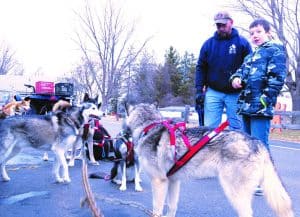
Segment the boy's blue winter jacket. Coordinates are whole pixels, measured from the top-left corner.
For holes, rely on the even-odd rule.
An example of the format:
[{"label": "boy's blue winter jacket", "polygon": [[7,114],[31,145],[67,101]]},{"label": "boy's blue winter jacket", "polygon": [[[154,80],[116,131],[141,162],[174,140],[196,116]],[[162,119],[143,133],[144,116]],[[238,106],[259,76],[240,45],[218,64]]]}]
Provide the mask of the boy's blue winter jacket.
[{"label": "boy's blue winter jacket", "polygon": [[250,43],[243,37],[239,35],[238,31],[233,27],[232,32],[230,37],[225,39],[221,37],[215,32],[214,36],[210,38],[205,42],[201,48],[198,60],[196,67],[196,75],[195,84],[197,93],[201,93],[204,86],[208,86],[213,89],[226,93],[240,92],[238,90],[234,89],[229,82],[230,76],[242,65],[244,57],[246,57],[252,51]]},{"label": "boy's blue winter jacket", "polygon": [[283,86],[286,75],[286,54],[283,45],[273,41],[269,41],[260,46],[251,54],[246,57],[243,64],[240,68],[230,79],[230,83],[235,77],[239,77],[242,81],[243,87],[238,102],[238,113],[242,115],[268,117],[272,119],[277,98]]}]

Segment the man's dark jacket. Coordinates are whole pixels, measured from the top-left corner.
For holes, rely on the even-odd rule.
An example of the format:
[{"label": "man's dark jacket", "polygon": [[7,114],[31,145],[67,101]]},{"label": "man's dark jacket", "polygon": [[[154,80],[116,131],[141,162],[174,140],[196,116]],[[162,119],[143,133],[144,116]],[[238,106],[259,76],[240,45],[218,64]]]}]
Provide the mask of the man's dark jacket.
[{"label": "man's dark jacket", "polygon": [[229,81],[230,76],[242,65],[244,57],[253,51],[249,43],[244,37],[240,36],[237,30],[233,27],[230,37],[226,38],[222,38],[215,32],[214,36],[208,39],[202,46],[196,67],[196,75],[195,84],[197,92],[202,94],[203,86],[209,87],[215,90],[226,93],[240,92],[240,90],[233,89]]}]

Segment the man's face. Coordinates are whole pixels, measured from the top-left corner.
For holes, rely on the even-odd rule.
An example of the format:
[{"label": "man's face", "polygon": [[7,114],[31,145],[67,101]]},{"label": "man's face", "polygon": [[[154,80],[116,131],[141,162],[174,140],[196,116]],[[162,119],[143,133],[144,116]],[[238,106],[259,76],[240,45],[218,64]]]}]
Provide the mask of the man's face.
[{"label": "man's face", "polygon": [[225,38],[229,37],[231,33],[232,29],[232,20],[228,20],[226,24],[220,23],[216,23],[217,31],[220,36],[220,37]]}]

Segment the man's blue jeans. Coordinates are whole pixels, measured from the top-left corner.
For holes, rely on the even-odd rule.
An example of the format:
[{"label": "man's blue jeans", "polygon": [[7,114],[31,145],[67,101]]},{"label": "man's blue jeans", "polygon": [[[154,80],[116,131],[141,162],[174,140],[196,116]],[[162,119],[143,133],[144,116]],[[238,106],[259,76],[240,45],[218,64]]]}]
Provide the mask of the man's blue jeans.
[{"label": "man's blue jeans", "polygon": [[242,125],[241,118],[237,113],[237,102],[239,94],[240,93],[225,93],[214,90],[210,88],[208,88],[205,95],[204,112],[204,125],[207,126],[215,128],[218,127],[222,120],[222,116],[225,107],[227,119],[229,122],[229,128],[232,129],[236,129],[240,130],[242,129]]},{"label": "man's blue jeans", "polygon": [[254,137],[255,137],[263,142],[267,149],[270,151],[269,146],[269,141],[268,143],[269,138],[270,126],[270,119],[265,117],[256,117],[244,116],[242,117],[243,121],[243,128],[245,132]]}]

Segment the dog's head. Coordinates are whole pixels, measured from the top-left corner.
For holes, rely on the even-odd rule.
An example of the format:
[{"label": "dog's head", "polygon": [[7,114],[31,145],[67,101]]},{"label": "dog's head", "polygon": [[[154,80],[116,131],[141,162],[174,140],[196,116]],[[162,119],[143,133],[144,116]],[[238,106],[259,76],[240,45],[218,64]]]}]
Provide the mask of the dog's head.
[{"label": "dog's head", "polygon": [[29,97],[25,97],[25,98],[19,101],[16,101],[14,100],[8,103],[4,106],[3,105],[2,112],[7,116],[13,116],[17,114],[21,114],[30,110],[31,109],[30,105],[30,101],[31,101]]},{"label": "dog's head", "polygon": [[101,103],[98,103],[98,94],[95,98],[91,98],[88,93],[85,93],[83,101],[83,103],[91,103],[95,104],[98,108],[99,110],[101,106]]},{"label": "dog's head", "polygon": [[126,126],[130,128],[133,132],[135,129],[150,123],[153,122],[162,120],[163,118],[161,114],[157,108],[157,105],[153,104],[142,103],[134,106],[133,105],[129,105],[127,106],[127,110],[128,116],[126,120]]},{"label": "dog's head", "polygon": [[97,96],[94,98],[88,97],[90,96],[86,93],[84,96],[84,97],[83,101],[81,105],[82,109],[82,114],[84,118],[85,121],[88,121],[89,117],[93,116],[96,117],[100,117],[101,115],[100,109],[101,105],[101,103],[98,103],[98,96]]},{"label": "dog's head", "polygon": [[20,113],[21,114],[30,110],[31,109],[30,105],[31,101],[29,97],[25,97],[25,98],[21,100],[22,101],[16,103],[16,109],[15,107],[16,112]]}]

